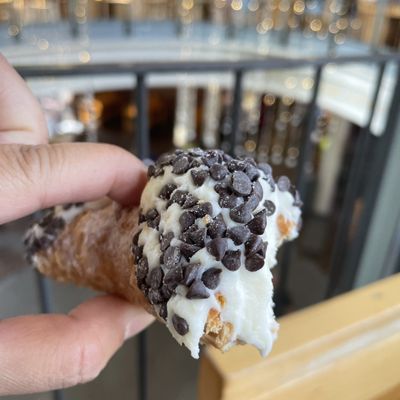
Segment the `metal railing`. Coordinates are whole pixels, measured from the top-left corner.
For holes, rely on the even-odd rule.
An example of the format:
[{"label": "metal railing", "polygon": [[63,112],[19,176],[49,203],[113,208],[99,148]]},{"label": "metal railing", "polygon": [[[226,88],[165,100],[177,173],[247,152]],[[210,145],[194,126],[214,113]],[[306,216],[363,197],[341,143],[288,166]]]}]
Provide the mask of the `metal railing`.
[{"label": "metal railing", "polygon": [[[395,122],[400,106],[400,55],[391,53],[366,55],[293,59],[274,57],[263,59],[232,61],[192,61],[153,63],[123,63],[50,66],[32,66],[16,67],[20,74],[25,78],[79,76],[117,74],[133,74],[136,78],[136,87],[133,88],[137,109],[135,144],[137,155],[141,158],[148,158],[150,154],[148,87],[146,80],[149,74],[176,73],[182,72],[191,73],[230,72],[234,74],[233,97],[231,108],[232,126],[229,142],[229,149],[232,154],[238,141],[244,76],[248,72],[259,70],[293,69],[306,66],[314,67],[314,84],[306,116],[305,129],[302,139],[299,162],[297,167],[296,184],[302,197],[305,197],[307,182],[306,166],[312,155],[312,134],[316,124],[318,107],[317,103],[324,69],[327,64],[348,64],[352,63],[373,64],[377,66],[379,72],[376,80],[367,124],[359,135],[350,169],[345,198],[335,240],[327,297],[351,289],[362,250],[363,242],[369,226],[377,195],[377,188],[384,172],[387,157],[395,132]],[[380,137],[372,136],[371,125],[385,69],[389,62],[397,65],[396,80],[384,134]],[[148,399],[146,333],[141,333],[138,342],[138,395],[140,400]],[[362,189],[365,203],[353,244],[350,250],[346,246],[355,202]],[[285,293],[290,259],[292,255],[293,244],[288,244],[280,268],[280,278],[277,293]],[[41,304],[43,312],[48,312],[52,304],[44,278],[38,277]],[[367,162],[371,162],[365,156],[374,148],[370,178],[366,182],[361,179]],[[55,391],[54,399],[62,399],[62,391]]]}]

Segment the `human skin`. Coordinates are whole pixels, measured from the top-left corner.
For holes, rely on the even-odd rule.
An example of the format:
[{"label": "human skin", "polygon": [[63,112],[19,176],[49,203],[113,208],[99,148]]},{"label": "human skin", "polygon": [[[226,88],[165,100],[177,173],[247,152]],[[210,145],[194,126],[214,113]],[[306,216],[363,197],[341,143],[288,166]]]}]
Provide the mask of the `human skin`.
[{"label": "human skin", "polygon": [[[22,79],[0,54],[0,224],[20,218],[38,210],[58,204],[94,200],[106,195],[124,205],[137,205],[146,180],[144,165],[127,151],[111,145],[86,143],[48,144],[46,123],[40,106]],[[152,322],[153,318],[142,309],[114,296],[99,296],[81,304],[67,315],[57,314],[22,316],[0,320],[0,395],[31,393],[72,386],[92,380],[98,375],[115,352],[125,340],[139,332]]]}]

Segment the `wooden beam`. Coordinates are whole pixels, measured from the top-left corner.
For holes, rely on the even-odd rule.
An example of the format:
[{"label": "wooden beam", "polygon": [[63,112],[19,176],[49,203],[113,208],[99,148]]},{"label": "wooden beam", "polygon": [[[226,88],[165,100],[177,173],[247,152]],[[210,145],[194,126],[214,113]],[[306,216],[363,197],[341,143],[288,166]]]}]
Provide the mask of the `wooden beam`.
[{"label": "wooden beam", "polygon": [[248,346],[238,346],[224,354],[209,347],[201,361],[199,380],[199,400],[205,400],[314,399],[383,399],[400,398],[400,273],[364,288],[346,294],[281,318],[279,336],[271,354],[265,360],[259,356],[256,350]]}]

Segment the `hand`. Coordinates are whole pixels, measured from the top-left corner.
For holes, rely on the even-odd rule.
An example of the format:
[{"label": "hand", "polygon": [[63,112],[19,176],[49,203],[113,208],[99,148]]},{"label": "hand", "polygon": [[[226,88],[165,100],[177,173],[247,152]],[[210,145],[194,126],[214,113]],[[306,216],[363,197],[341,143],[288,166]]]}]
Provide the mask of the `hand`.
[{"label": "hand", "polygon": [[[0,224],[29,214],[37,210],[58,204],[91,200],[107,195],[123,204],[137,204],[146,179],[145,169],[142,163],[128,152],[110,145],[77,143],[48,145],[46,124],[39,105],[21,78],[0,54]],[[101,296],[84,303],[66,315],[44,315],[16,317],[0,321],[0,395],[39,392],[83,383],[95,378],[124,340],[134,335],[148,325],[154,319],[142,309],[113,296]]]}]

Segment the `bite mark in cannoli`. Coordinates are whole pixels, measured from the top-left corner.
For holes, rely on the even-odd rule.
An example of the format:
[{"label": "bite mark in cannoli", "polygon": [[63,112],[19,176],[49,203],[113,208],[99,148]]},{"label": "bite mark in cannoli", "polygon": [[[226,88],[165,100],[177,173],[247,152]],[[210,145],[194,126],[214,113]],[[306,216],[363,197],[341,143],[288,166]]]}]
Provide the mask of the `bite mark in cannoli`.
[{"label": "bite mark in cannoli", "polygon": [[[141,204],[140,231],[133,244],[134,252],[141,254],[135,259],[138,263],[146,261],[149,273],[139,281],[139,286],[157,312],[161,310],[167,326],[177,341],[189,348],[193,357],[198,358],[199,342],[212,338],[217,339],[215,344],[226,350],[239,341],[257,346],[263,356],[268,353],[276,336],[277,326],[273,315],[271,267],[276,264],[276,250],[283,240],[290,240],[297,236],[297,225],[300,215],[298,195],[286,177],[281,177],[275,185],[268,165],[257,165],[252,159],[236,160],[220,151],[204,152],[198,148],[187,152],[179,150],[163,157],[149,169],[149,181],[142,195]],[[187,326],[184,334],[176,329],[175,318],[185,319]],[[165,277],[154,284],[153,273]],[[223,306],[219,300],[220,296],[224,299]]]}]

